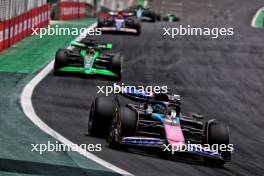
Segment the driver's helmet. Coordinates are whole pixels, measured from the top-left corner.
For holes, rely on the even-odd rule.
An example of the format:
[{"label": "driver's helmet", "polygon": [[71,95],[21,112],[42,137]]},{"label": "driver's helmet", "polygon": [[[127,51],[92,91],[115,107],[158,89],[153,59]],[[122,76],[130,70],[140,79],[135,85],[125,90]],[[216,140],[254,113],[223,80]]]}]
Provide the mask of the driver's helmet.
[{"label": "driver's helmet", "polygon": [[123,12],[122,11],[118,11],[117,16],[119,18],[123,18]]},{"label": "driver's helmet", "polygon": [[89,47],[88,47],[86,51],[87,54],[90,55],[94,55],[95,50],[93,49],[95,48]]},{"label": "driver's helmet", "polygon": [[157,105],[154,105],[153,109],[153,113],[166,114],[166,107],[160,104],[155,104]]}]

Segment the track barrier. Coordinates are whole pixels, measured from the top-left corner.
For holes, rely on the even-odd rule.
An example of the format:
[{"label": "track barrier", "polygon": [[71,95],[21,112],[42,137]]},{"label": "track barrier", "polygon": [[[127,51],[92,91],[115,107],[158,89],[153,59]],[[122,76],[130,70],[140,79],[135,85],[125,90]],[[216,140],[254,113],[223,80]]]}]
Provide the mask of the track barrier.
[{"label": "track barrier", "polygon": [[4,24],[1,20],[0,22],[0,53],[3,49],[4,45],[3,40],[4,42],[3,37],[3,32],[4,28],[3,27]]},{"label": "track barrier", "polygon": [[59,20],[70,20],[74,19],[85,18],[86,16],[86,3],[84,2],[69,2],[61,1],[59,4]]},{"label": "track barrier", "polygon": [[50,12],[50,8],[49,4],[44,4],[44,5],[37,7],[9,19],[4,20],[0,21],[0,51],[10,47],[29,35],[33,32],[32,28],[40,28],[47,27],[49,24],[50,20],[49,16]]}]

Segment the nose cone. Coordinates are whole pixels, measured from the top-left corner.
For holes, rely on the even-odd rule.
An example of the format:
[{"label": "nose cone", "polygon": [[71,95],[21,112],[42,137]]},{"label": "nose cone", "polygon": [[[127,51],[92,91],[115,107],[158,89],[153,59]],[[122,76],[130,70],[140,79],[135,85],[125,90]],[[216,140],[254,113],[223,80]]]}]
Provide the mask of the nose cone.
[{"label": "nose cone", "polygon": [[185,141],[182,131],[180,124],[166,124],[165,122],[164,127],[165,131],[167,140],[169,144],[171,144],[173,146],[177,147],[181,147],[185,142]]}]

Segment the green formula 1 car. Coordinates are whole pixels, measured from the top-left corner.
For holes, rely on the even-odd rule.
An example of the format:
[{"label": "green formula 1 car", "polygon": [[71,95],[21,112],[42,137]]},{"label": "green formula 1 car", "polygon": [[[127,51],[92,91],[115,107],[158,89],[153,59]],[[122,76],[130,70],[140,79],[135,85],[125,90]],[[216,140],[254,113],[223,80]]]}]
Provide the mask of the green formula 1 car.
[{"label": "green formula 1 car", "polygon": [[59,49],[56,53],[54,65],[54,75],[60,75],[64,72],[70,72],[87,74],[91,74],[104,75],[112,77],[119,79],[121,78],[121,70],[123,57],[119,54],[102,53],[105,50],[112,50],[112,43],[100,44],[96,43],[95,40],[86,39],[79,42],[75,41],[71,42],[71,49]]},{"label": "green formula 1 car", "polygon": [[173,14],[168,14],[170,13],[166,14],[163,18],[163,21],[174,22],[180,21],[180,18]]}]

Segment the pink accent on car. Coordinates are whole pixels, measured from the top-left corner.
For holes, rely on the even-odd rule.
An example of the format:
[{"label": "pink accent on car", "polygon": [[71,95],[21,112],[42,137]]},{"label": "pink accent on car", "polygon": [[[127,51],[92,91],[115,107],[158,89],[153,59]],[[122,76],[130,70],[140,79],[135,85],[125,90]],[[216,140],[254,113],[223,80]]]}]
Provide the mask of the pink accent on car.
[{"label": "pink accent on car", "polygon": [[165,130],[166,134],[166,136],[168,143],[174,146],[176,146],[181,145],[185,143],[185,140],[183,135],[182,130],[179,124],[170,124],[164,123]]}]

